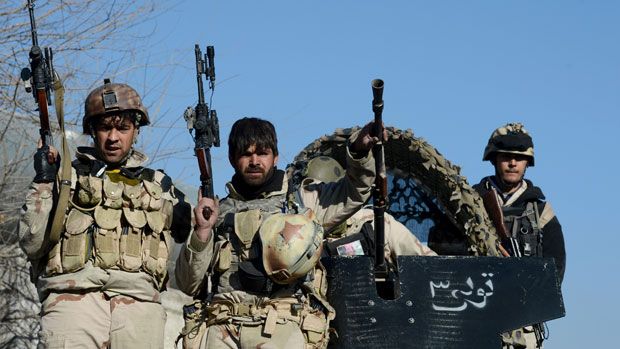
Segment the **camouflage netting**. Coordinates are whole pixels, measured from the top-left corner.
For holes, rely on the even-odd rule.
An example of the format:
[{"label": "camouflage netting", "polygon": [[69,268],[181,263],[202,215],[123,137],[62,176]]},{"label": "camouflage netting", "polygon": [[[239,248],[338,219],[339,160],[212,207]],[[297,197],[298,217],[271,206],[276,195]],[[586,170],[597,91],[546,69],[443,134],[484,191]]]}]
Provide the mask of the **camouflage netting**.
[{"label": "camouflage netting", "polygon": [[[437,245],[440,254],[458,254],[449,248],[460,240],[464,245],[464,253],[475,255],[488,255],[499,256],[497,234],[486,213],[481,199],[475,191],[460,174],[460,169],[448,161],[433,147],[421,138],[416,138],[411,130],[404,131],[393,127],[386,127],[389,138],[384,147],[389,186],[389,203],[388,212],[418,235],[417,230],[427,230],[429,237],[429,246],[437,250]],[[306,165],[308,160],[320,155],[330,156],[345,167],[345,147],[348,137],[360,128],[337,129],[334,134],[321,137],[304,148],[287,168],[296,186],[301,182],[301,171]]]}]

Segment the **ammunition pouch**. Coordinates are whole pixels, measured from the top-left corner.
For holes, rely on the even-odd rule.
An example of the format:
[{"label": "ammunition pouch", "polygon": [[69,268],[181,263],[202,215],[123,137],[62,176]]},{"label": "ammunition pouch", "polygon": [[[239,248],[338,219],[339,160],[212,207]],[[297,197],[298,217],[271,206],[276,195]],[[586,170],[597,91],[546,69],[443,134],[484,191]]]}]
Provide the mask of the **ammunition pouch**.
[{"label": "ammunition pouch", "polygon": [[116,172],[101,178],[89,174],[78,173],[77,184],[65,222],[60,241],[49,251],[46,271],[46,275],[51,275],[74,272],[84,267],[87,261],[92,260],[93,266],[105,269],[119,269],[131,272],[144,271],[153,277],[158,288],[163,287],[167,277],[167,262],[172,246],[171,227],[173,211],[172,196],[166,197],[159,182],[146,179],[121,177]]},{"label": "ammunition pouch", "polygon": [[[329,324],[335,317],[335,311],[321,295],[326,291],[327,281],[325,275],[325,270],[319,262],[314,271],[314,279],[312,284],[306,283],[300,287],[305,290],[303,297],[290,297],[274,298],[260,297],[253,303],[238,303],[228,300],[215,300],[210,303],[201,300],[197,300],[184,306],[183,311],[185,325],[177,340],[183,339],[183,349],[199,348],[209,326],[218,325],[253,326],[263,326],[262,332],[266,334],[273,334],[277,324],[291,321],[297,324],[305,337],[307,344],[307,348],[325,348],[329,340],[330,329]],[[273,282],[250,261],[246,261],[239,264],[239,272],[250,274],[241,278],[254,278],[243,282],[256,282],[256,288],[265,289],[263,282]],[[274,289],[283,286],[273,283]]]},{"label": "ammunition pouch", "polygon": [[61,252],[61,259],[62,269],[68,272],[73,272],[81,269],[90,257],[92,248],[91,231],[90,227],[94,224],[92,217],[77,210],[72,210],[67,217],[65,225],[65,232]]},{"label": "ammunition pouch", "polygon": [[539,226],[539,221],[537,203],[533,202],[528,202],[525,208],[517,207],[503,207],[504,223],[507,231],[512,238],[516,240],[522,256],[534,256],[543,257],[542,244],[543,237],[542,230]]},{"label": "ammunition pouch", "polygon": [[240,324],[244,326],[263,326],[263,333],[270,335],[275,332],[277,324],[289,321],[296,323],[300,328],[306,340],[308,348],[326,348],[329,338],[329,321],[334,318],[335,312],[325,313],[322,306],[320,309],[312,308],[310,299],[302,303],[296,298],[283,298],[269,299],[257,304],[234,303],[227,301],[215,301],[207,307],[206,327],[214,325],[227,323]]},{"label": "ammunition pouch", "polygon": [[250,210],[241,212],[234,214],[234,231],[239,239],[243,244],[245,248],[249,248],[256,233],[259,229],[262,223],[261,209],[254,209]]},{"label": "ammunition pouch", "polygon": [[196,300],[183,306],[183,312],[184,326],[181,331],[175,342],[175,348],[178,341],[182,339],[182,344],[184,349],[199,349],[203,337],[206,333],[207,327],[206,318],[207,314],[206,307],[206,303],[200,300]]},{"label": "ammunition pouch", "polygon": [[213,270],[218,273],[222,273],[226,271],[231,267],[232,263],[232,248],[231,243],[227,240],[216,243],[215,250],[215,254]]}]

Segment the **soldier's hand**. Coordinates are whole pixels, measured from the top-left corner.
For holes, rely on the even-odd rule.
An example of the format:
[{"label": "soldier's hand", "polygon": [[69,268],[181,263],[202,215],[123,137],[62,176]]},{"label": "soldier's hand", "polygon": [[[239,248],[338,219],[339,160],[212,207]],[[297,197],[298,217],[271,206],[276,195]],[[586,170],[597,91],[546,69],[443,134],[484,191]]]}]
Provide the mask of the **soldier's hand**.
[{"label": "soldier's hand", "polygon": [[34,161],[35,177],[33,181],[36,183],[48,183],[53,182],[56,178],[56,174],[58,170],[60,157],[57,149],[51,146],[42,147],[42,142],[39,140],[38,148],[34,155]]},{"label": "soldier's hand", "polygon": [[199,201],[194,209],[195,223],[196,221],[195,231],[197,236],[201,241],[205,242],[209,240],[212,230],[216,223],[219,212],[219,203],[217,199],[203,198],[199,191]]},{"label": "soldier's hand", "polygon": [[[48,146],[47,149],[47,160],[49,164],[54,164],[60,161],[59,151],[53,146]],[[37,147],[37,151],[45,148],[42,148],[42,141],[40,138],[38,141]]]},{"label": "soldier's hand", "polygon": [[[379,138],[373,135],[374,121],[371,121],[363,127],[358,136],[352,145],[352,151],[359,153],[366,153],[371,150],[374,145],[379,142]],[[383,134],[382,135],[383,141],[387,141],[388,136],[386,131],[384,127],[382,127]]]}]

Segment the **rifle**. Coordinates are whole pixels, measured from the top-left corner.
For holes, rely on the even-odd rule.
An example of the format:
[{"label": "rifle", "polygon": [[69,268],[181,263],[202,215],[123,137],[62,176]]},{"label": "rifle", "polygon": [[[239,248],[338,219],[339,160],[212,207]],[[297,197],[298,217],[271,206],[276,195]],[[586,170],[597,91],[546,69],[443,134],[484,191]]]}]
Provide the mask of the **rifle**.
[{"label": "rifle", "polygon": [[46,47],[42,50],[38,43],[36,24],[34,13],[34,0],[28,0],[27,5],[30,18],[32,42],[33,44],[29,53],[30,68],[23,68],[21,72],[21,78],[25,84],[25,88],[28,93],[32,92],[34,98],[38,106],[40,124],[40,128],[39,132],[42,140],[42,148],[49,156],[49,147],[53,146],[53,142],[49,119],[48,106],[52,104],[50,92],[53,86],[53,78],[55,75],[52,62],[53,58],[53,53],[51,48]]},{"label": "rifle", "polygon": [[384,83],[381,79],[376,79],[371,82],[373,94],[372,108],[374,115],[374,127],[372,131],[373,136],[377,137],[380,140],[373,146],[372,151],[375,162],[375,169],[376,173],[373,191],[373,200],[374,222],[376,250],[375,257],[375,275],[376,279],[386,280],[388,277],[388,269],[385,260],[384,252],[385,236],[385,212],[387,204],[387,178],[385,166],[383,144],[383,130],[382,113],[384,105],[382,98],[383,93]]},{"label": "rifle", "polygon": [[[202,76],[204,74],[209,84],[209,88],[213,94],[215,85],[214,46],[207,46],[207,52],[204,57],[197,43],[195,49],[196,69],[198,96],[198,102],[195,108],[187,107],[184,113],[184,117],[187,122],[190,135],[195,131],[194,139],[195,143],[195,154],[197,158],[200,172],[200,177],[201,185],[200,189],[203,197],[214,198],[213,182],[210,150],[211,146],[220,147],[219,126],[216,110],[210,109],[208,105],[205,101]],[[212,212],[205,208],[204,214],[207,219]]]},{"label": "rifle", "polygon": [[[495,188],[491,188],[482,195],[483,202],[490,219],[491,220],[499,235],[501,240],[506,240],[510,241],[512,250],[518,255],[515,256],[519,257],[520,250],[517,242],[507,230],[504,224],[504,218],[502,209],[497,197],[497,192]],[[507,257],[512,255],[500,244],[499,249],[503,256]]]},{"label": "rifle", "polygon": [[58,242],[63,228],[65,213],[69,200],[71,185],[71,160],[69,148],[65,134],[64,121],[64,87],[59,76],[53,67],[53,52],[51,48],[46,47],[42,50],[38,43],[38,38],[34,10],[34,0],[28,0],[27,4],[30,18],[32,42],[33,44],[29,53],[30,68],[22,68],[21,77],[25,84],[25,88],[28,93],[32,92],[38,107],[40,123],[40,133],[42,144],[41,148],[48,156],[48,162],[50,162],[50,147],[53,146],[53,142],[49,119],[48,106],[52,104],[51,91],[54,90],[55,108],[60,130],[62,135],[61,154],[61,174],[57,184],[58,195],[56,199],[56,204],[53,210],[53,217],[45,238],[44,245],[51,246]]}]

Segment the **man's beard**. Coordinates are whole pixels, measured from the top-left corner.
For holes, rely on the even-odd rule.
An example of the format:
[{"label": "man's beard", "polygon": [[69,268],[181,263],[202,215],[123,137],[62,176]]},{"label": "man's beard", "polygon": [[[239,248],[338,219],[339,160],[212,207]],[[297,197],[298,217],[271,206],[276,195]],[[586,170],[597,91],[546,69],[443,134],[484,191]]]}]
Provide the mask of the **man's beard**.
[{"label": "man's beard", "polygon": [[[242,175],[246,184],[252,187],[258,187],[263,185],[273,176],[274,168],[273,167],[266,171],[259,168],[257,169],[247,169]],[[250,174],[256,174],[259,173],[262,175],[259,177],[251,177]]]}]

